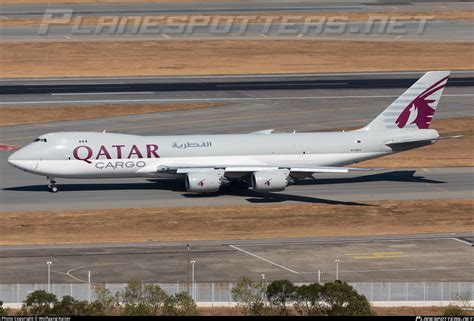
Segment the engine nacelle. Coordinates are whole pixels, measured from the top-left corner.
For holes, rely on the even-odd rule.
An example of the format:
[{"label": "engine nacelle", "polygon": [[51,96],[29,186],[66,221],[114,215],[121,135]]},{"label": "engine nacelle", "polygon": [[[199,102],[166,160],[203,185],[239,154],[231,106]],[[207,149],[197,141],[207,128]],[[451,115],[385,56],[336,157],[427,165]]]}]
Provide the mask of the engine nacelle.
[{"label": "engine nacelle", "polygon": [[289,170],[276,170],[274,171],[268,171],[254,172],[251,176],[251,189],[259,192],[263,192],[282,191],[285,189],[289,182]]},{"label": "engine nacelle", "polygon": [[186,189],[188,192],[203,193],[209,193],[218,191],[225,180],[223,176],[223,172],[219,171],[210,171],[208,172],[197,172],[187,173],[185,181]]}]

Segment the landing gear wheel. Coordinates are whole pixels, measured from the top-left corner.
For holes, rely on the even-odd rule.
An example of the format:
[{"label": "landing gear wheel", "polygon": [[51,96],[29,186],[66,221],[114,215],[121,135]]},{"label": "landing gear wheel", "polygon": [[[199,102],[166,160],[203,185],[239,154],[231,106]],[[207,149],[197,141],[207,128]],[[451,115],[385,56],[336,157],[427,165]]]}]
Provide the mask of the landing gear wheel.
[{"label": "landing gear wheel", "polygon": [[51,193],[57,193],[59,189],[58,188],[56,184],[56,181],[52,180],[51,180],[49,185],[48,183],[48,188]]}]

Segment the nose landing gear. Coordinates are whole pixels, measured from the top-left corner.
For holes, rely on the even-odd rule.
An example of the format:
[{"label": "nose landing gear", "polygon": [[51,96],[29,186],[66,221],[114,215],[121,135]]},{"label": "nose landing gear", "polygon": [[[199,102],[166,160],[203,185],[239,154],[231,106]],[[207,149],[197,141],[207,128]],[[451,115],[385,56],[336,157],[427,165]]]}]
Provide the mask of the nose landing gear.
[{"label": "nose landing gear", "polygon": [[57,193],[59,190],[56,184],[56,180],[55,182],[54,178],[48,178],[50,182],[48,185],[48,188],[49,192],[53,193]]}]

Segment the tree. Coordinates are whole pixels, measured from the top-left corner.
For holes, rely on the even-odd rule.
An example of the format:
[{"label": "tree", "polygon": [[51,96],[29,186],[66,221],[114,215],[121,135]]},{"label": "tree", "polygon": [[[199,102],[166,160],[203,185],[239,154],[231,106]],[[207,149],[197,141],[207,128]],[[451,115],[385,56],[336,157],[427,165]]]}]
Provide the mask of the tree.
[{"label": "tree", "polygon": [[330,316],[357,316],[374,315],[374,313],[371,309],[370,304],[365,296],[358,294],[349,284],[338,280],[332,283],[326,283],[323,287],[323,294],[324,302],[327,306],[326,314]]},{"label": "tree", "polygon": [[468,316],[467,312],[465,310],[458,306],[451,304],[443,311],[443,316],[447,316],[445,317],[452,316]]},{"label": "tree", "polygon": [[164,304],[168,296],[158,285],[142,285],[142,283],[138,281],[130,281],[121,296],[124,303],[125,303],[124,312],[127,315],[158,315]]},{"label": "tree", "polygon": [[68,295],[67,295],[62,298],[62,300],[56,304],[53,308],[51,312],[54,315],[63,315],[82,316],[86,316],[93,315],[94,311],[91,305],[86,301],[79,301]]},{"label": "tree", "polygon": [[143,297],[144,295],[144,301],[148,306],[153,315],[158,315],[168,297],[168,296],[164,290],[158,285],[148,284],[150,285],[145,285],[144,290]]},{"label": "tree", "polygon": [[74,315],[75,309],[74,305],[75,305],[77,301],[72,297],[68,295],[63,297],[61,301],[56,304],[51,310],[51,314],[58,315]]},{"label": "tree", "polygon": [[127,304],[137,304],[141,302],[143,302],[143,290],[142,283],[139,281],[133,280],[129,282],[128,283],[122,295],[123,302]]},{"label": "tree", "polygon": [[24,308],[28,314],[37,316],[44,315],[48,315],[52,314],[52,310],[57,303],[58,302],[57,298],[54,294],[46,292],[45,290],[36,290],[28,295],[24,302]]},{"label": "tree", "polygon": [[0,317],[7,316],[8,316],[9,312],[9,309],[7,308],[3,308],[3,301],[0,301]]},{"label": "tree", "polygon": [[235,288],[232,289],[232,295],[234,299],[237,303],[237,307],[241,309],[245,315],[265,315],[268,311],[264,301],[265,294],[265,290],[264,286],[262,282],[254,282],[250,279],[246,277],[242,277],[238,282]]},{"label": "tree", "polygon": [[163,315],[170,316],[193,316],[198,315],[197,306],[193,299],[185,292],[181,292],[171,296],[167,297],[164,303],[163,310]]},{"label": "tree", "polygon": [[287,280],[277,280],[269,284],[266,290],[266,296],[271,306],[276,314],[282,316],[290,315],[287,305],[288,302],[293,300],[296,288],[293,283]]},{"label": "tree", "polygon": [[119,294],[114,295],[113,296],[109,290],[101,286],[95,287],[95,290],[97,299],[89,305],[90,307],[92,315],[109,315],[113,314],[114,310],[118,309],[120,307],[119,302]]},{"label": "tree", "polygon": [[124,307],[123,314],[127,316],[148,316],[153,314],[152,310],[151,310],[149,305],[144,302],[138,302],[140,303],[130,304],[126,304]]},{"label": "tree", "polygon": [[301,315],[310,316],[322,316],[325,312],[323,306],[320,304],[323,300],[322,286],[318,283],[314,283],[309,285],[303,285],[297,288],[295,292],[295,302],[294,307],[297,313]]}]

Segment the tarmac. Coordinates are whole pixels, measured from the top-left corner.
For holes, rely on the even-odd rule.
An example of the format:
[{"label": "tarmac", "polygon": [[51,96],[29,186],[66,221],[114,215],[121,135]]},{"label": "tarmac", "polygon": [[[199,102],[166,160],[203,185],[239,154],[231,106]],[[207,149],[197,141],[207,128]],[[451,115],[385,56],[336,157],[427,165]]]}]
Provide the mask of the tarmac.
[{"label": "tarmac", "polygon": [[186,282],[188,254],[186,244],[190,245],[189,258],[195,260],[195,282],[234,282],[244,275],[258,281],[264,273],[267,281],[285,278],[296,282],[316,282],[319,270],[321,283],[335,280],[335,259],[339,260],[339,278],[346,281],[362,282],[375,281],[416,282],[427,281],[471,281],[474,264],[472,260],[472,234],[445,233],[438,234],[404,235],[355,237],[287,239],[269,239],[245,241],[214,241],[162,243],[155,242],[124,244],[58,245],[45,245],[0,247],[0,283],[45,283],[47,275],[47,261],[51,261],[51,283],[85,283],[91,270],[91,282],[100,283],[110,282],[117,283],[139,280],[145,283],[158,282]]}]

